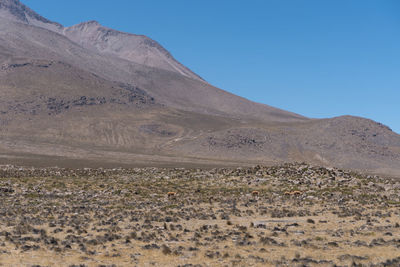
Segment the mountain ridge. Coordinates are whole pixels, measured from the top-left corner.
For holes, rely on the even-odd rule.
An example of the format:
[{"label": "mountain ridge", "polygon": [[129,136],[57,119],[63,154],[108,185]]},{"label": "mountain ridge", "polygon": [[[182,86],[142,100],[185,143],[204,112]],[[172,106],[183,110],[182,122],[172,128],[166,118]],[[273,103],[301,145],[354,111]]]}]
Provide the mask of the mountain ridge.
[{"label": "mountain ridge", "polygon": [[[105,27],[94,21],[78,24],[67,28],[35,19],[20,6],[19,11],[32,19],[26,21],[16,19],[5,7],[4,3],[20,3],[16,0],[0,0],[2,4],[0,15],[0,126],[0,163],[12,163],[41,165],[52,164],[64,166],[81,161],[94,166],[108,165],[173,166],[231,166],[303,161],[315,164],[384,173],[400,176],[400,136],[381,124],[368,119],[351,116],[322,119],[310,119],[294,113],[251,101],[212,86],[176,61],[176,65],[163,65],[168,58],[169,52],[145,36],[124,33]],[[165,50],[163,54],[158,54],[161,48]]]},{"label": "mountain ridge", "polygon": [[0,0],[0,14],[9,18],[20,22],[29,24],[55,31],[60,30],[63,26],[56,22],[51,21],[38,14],[34,11],[22,3],[18,0]]},{"label": "mountain ridge", "polygon": [[[29,8],[18,0],[0,0],[0,12],[3,16],[19,22],[39,27],[65,35],[71,40],[85,47],[95,51],[109,53],[121,58],[137,63],[149,66],[177,72],[185,76],[202,81],[204,81],[202,78],[175,60],[173,56],[163,47],[159,43],[144,35],[138,35],[119,31],[103,26],[98,22],[94,20],[80,23],[69,27],[65,27],[58,23],[48,20]],[[86,31],[84,38],[78,33],[82,33],[82,27],[91,28],[90,37]],[[116,38],[110,46],[106,40],[111,38]],[[127,45],[132,45],[137,47],[128,47],[122,52]],[[127,38],[128,40],[124,41],[120,38]],[[117,48],[111,47],[117,43]]]},{"label": "mountain ridge", "polygon": [[91,20],[93,21],[83,22],[63,29],[62,33],[72,40],[86,48],[103,53],[109,53],[123,59],[149,66],[177,72],[180,74],[197,80],[204,81],[202,78],[175,60],[173,56],[163,47],[159,43],[144,35],[138,35],[119,31],[103,26],[98,22]]}]

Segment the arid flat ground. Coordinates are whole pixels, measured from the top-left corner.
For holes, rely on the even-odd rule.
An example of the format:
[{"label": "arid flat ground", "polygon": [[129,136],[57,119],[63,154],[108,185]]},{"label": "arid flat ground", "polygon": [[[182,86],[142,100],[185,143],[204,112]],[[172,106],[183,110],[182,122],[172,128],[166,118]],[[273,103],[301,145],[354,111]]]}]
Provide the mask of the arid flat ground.
[{"label": "arid flat ground", "polygon": [[138,168],[132,169],[90,169],[74,170],[54,168],[33,169],[4,166],[0,168],[0,266],[348,266],[400,266],[400,180],[362,175],[342,170],[314,167],[304,164],[287,164],[282,166],[208,170],[190,169]]}]

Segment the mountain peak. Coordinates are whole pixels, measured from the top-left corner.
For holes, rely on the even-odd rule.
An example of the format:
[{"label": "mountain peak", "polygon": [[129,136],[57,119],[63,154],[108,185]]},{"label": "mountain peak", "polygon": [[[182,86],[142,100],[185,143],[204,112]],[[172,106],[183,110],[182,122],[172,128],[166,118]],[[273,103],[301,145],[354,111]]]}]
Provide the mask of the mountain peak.
[{"label": "mountain peak", "polygon": [[85,48],[98,53],[107,53],[132,62],[177,73],[190,78],[204,82],[203,79],[173,58],[171,54],[163,47],[160,44],[146,36],[127,33],[115,30],[101,25],[98,21],[94,20],[87,21],[67,28],[65,28],[60,24],[49,20],[41,16],[18,0],[0,0],[0,18],[42,28],[61,34]]},{"label": "mountain peak", "polygon": [[92,25],[101,26],[101,25],[98,21],[94,20],[90,20],[90,21],[83,22],[77,25]]},{"label": "mountain peak", "polygon": [[140,35],[123,32],[104,26],[94,20],[92,20],[65,28],[62,33],[71,40],[88,49],[97,52],[110,54],[126,60],[144,65],[169,71],[177,73],[190,78],[204,82],[202,78],[174,59],[172,55],[162,46],[154,40],[144,35]]},{"label": "mountain peak", "polygon": [[5,17],[5,18],[20,22],[53,30],[59,29],[63,27],[61,24],[51,21],[41,16],[22,3],[18,0],[0,0],[0,17]]}]

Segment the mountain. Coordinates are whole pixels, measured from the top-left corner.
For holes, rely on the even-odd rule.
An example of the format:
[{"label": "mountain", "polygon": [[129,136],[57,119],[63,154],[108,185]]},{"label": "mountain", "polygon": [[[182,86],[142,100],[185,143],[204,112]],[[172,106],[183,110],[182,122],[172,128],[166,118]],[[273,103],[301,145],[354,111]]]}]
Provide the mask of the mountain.
[{"label": "mountain", "polygon": [[266,105],[253,102],[212,86],[173,58],[169,52],[155,41],[145,36],[124,33],[105,27],[94,21],[82,23],[68,28],[44,18],[16,0],[0,0],[0,163],[15,163],[25,165],[100,166],[162,165],[167,166],[217,166],[265,164],[290,161],[300,161],[394,175],[400,175],[400,136],[385,126],[367,119],[349,116],[321,120],[306,118],[300,115]]},{"label": "mountain", "polygon": [[55,31],[58,31],[62,29],[62,25],[51,21],[41,16],[23,4],[18,0],[0,0],[0,16],[16,21],[44,28]]},{"label": "mountain", "polygon": [[97,21],[89,21],[70,27],[64,29],[63,33],[70,39],[84,47],[93,51],[110,54],[126,60],[152,67],[158,68],[175,72],[187,77],[198,80],[202,80],[200,77],[175,60],[170,53],[159,44],[153,40],[145,36],[125,33],[101,26]]},{"label": "mountain", "polygon": [[155,41],[145,36],[124,33],[101,26],[98,22],[94,21],[87,22],[67,28],[57,23],[51,21],[39,15],[17,0],[2,0],[0,3],[0,15],[14,21],[20,22],[54,31],[67,36],[72,40],[86,48],[99,52],[112,54],[118,57],[148,66],[154,67],[176,72],[185,76],[200,80],[201,78],[174,59],[171,54]]}]

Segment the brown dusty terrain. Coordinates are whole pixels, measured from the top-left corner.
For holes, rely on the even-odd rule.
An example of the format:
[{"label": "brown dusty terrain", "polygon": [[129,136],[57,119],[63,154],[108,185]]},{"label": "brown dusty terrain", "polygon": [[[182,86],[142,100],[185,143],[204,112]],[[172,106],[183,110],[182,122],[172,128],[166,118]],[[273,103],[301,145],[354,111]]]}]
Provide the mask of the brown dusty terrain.
[{"label": "brown dusty terrain", "polygon": [[56,168],[34,169],[3,166],[0,171],[0,266],[317,266],[400,266],[400,180],[371,176],[335,169],[329,169],[302,164],[287,164],[282,166],[208,170],[190,169],[138,168],[132,169],[91,169],[73,170]]}]

